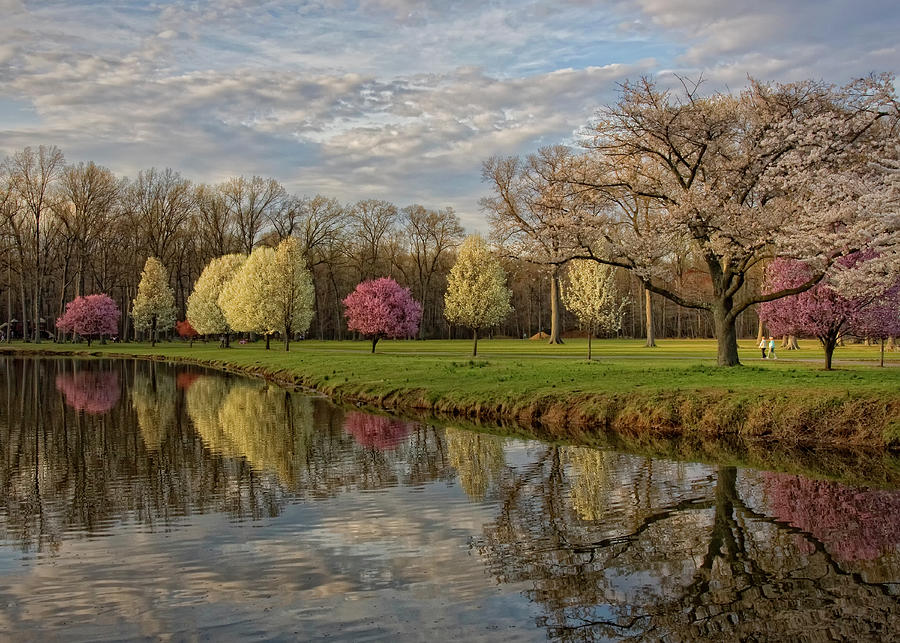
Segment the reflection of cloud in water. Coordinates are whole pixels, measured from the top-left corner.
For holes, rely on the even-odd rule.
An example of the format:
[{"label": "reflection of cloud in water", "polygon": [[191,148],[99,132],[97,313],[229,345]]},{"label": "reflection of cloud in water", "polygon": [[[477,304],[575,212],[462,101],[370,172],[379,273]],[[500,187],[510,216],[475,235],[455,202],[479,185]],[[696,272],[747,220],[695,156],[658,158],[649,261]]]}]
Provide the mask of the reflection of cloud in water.
[{"label": "reflection of cloud in water", "polygon": [[55,382],[57,390],[63,394],[65,402],[70,408],[90,414],[104,414],[114,407],[120,396],[120,391],[118,375],[114,372],[81,371],[57,375]]},{"label": "reflection of cloud in water", "polygon": [[[0,577],[0,598],[7,607],[0,614],[0,630],[10,632],[41,629],[89,639],[113,626],[121,638],[160,637],[174,632],[179,639],[200,628],[227,628],[228,637],[283,637],[295,631],[304,638],[333,636],[338,630],[348,639],[391,635],[456,634],[455,639],[496,638],[496,629],[485,630],[485,623],[533,639],[526,609],[516,597],[516,587],[499,593],[493,583],[486,583],[480,559],[464,554],[467,535],[475,534],[490,517],[491,510],[476,511],[464,498],[445,495],[442,484],[417,492],[418,510],[409,512],[409,491],[398,487],[376,495],[337,498],[334,502],[289,506],[277,521],[250,525],[231,522],[221,515],[194,516],[191,529],[169,532],[164,539],[133,531],[115,533],[101,540],[84,540],[67,543],[68,555],[50,565],[32,564]],[[130,552],[127,557],[109,560],[109,550]]]},{"label": "reflection of cloud in water", "polygon": [[352,436],[360,446],[376,449],[382,451],[393,449],[405,440],[416,424],[388,417],[353,411],[345,417],[344,430]]}]

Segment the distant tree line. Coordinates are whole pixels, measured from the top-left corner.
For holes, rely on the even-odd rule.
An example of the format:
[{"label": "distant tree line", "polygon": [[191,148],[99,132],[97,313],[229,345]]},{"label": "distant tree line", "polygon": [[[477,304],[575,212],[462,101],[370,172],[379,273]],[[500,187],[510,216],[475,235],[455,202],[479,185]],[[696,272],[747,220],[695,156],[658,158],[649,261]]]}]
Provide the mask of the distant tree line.
[{"label": "distant tree line", "polygon": [[[495,157],[483,163],[483,177],[491,192],[481,203],[491,230],[491,253],[500,259],[511,298],[473,327],[467,309],[481,293],[472,276],[457,278],[461,299],[446,292],[465,232],[455,211],[366,199],[347,205],[327,196],[292,196],[273,178],[237,176],[215,185],[195,184],[171,169],[149,169],[125,179],[89,161],[68,165],[58,147],[24,148],[0,165],[0,309],[5,329],[37,341],[62,334],[52,321],[64,315],[66,303],[86,294],[107,293],[121,309],[120,337],[159,332],[153,317],[132,309],[145,260],[157,259],[170,286],[174,313],[165,317],[166,331],[187,314],[189,296],[210,261],[236,254],[248,257],[292,239],[312,278],[312,311],[307,336],[341,339],[360,329],[348,330],[343,301],[362,282],[389,276],[421,305],[420,338],[478,336],[478,331],[520,337],[547,331],[550,343],[561,342],[566,328],[645,337],[651,347],[656,336],[717,337],[719,364],[738,364],[736,337],[762,334],[757,305],[804,293],[821,282],[849,296],[877,300],[894,285],[900,272],[900,230],[897,194],[900,187],[900,109],[890,75],[860,79],[842,87],[807,81],[777,86],[752,81],[742,93],[702,95],[699,84],[684,83],[679,91],[663,88],[649,78],[624,84],[617,104],[604,108],[583,132],[582,149],[548,146],[524,159]],[[602,277],[621,297],[607,304],[614,323],[564,309],[574,260],[597,262],[615,270]],[[808,279],[800,283],[766,280],[765,267],[777,259],[802,262]],[[263,272],[258,271],[241,289],[249,297]],[[301,327],[292,319],[282,319],[281,329]],[[268,321],[266,336],[280,330]],[[484,288],[500,287],[487,278]]]},{"label": "distant tree line", "polygon": [[[166,269],[178,320],[186,318],[188,299],[200,274],[210,261],[229,254],[246,254],[258,247],[274,247],[287,236],[297,239],[313,277],[315,308],[308,336],[325,339],[348,338],[343,300],[361,281],[387,276],[408,288],[423,308],[419,336],[423,338],[470,337],[471,329],[451,326],[444,317],[444,291],[465,231],[452,208],[430,209],[418,204],[400,208],[386,201],[364,200],[348,205],[324,196],[303,197],[291,195],[275,180],[258,177],[236,177],[216,185],[194,184],[174,170],[150,168],[129,179],[91,162],[67,163],[59,148],[41,146],[14,153],[0,165],[0,330],[5,338],[10,327],[14,336],[49,341],[72,329],[55,325],[73,299],[99,293],[108,294],[122,312],[116,332],[105,335],[131,339],[152,329],[135,329],[132,307],[146,260],[155,256]],[[501,256],[512,294],[512,312],[490,329],[497,334],[522,338],[552,329],[551,274],[529,256]],[[653,301],[656,336],[711,337],[711,320],[660,300]],[[621,332],[627,336],[645,336],[643,298],[632,295],[624,312]],[[615,275],[620,292],[638,291],[639,283],[622,270]],[[578,333],[578,317],[561,309],[563,327]],[[755,316],[744,325],[752,334],[756,324]]]}]

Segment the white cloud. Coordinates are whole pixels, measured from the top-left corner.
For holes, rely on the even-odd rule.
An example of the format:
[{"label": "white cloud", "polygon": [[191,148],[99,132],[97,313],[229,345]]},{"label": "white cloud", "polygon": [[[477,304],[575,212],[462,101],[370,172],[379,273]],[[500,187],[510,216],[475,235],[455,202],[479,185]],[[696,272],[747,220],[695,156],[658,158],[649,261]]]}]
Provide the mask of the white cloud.
[{"label": "white cloud", "polygon": [[[71,159],[92,158],[126,174],[151,165],[171,165],[195,180],[215,180],[237,173],[270,174],[298,192],[320,191],[349,201],[374,195],[404,204],[413,200],[435,205],[453,205],[477,226],[480,164],[489,155],[522,153],[569,138],[600,104],[613,99],[617,81],[643,74],[703,73],[709,88],[741,88],[749,76],[782,81],[810,77],[841,81],[873,71],[897,71],[899,13],[893,2],[778,2],[766,0],[753,4],[687,0],[586,1],[516,0],[496,3],[395,0],[321,0],[300,5],[282,0],[263,2],[233,1],[212,3],[114,4],[103,21],[93,4],[2,5],[6,19],[0,27],[0,139],[0,154],[43,141],[61,145]],[[31,107],[27,121],[4,112],[4,104]]]}]

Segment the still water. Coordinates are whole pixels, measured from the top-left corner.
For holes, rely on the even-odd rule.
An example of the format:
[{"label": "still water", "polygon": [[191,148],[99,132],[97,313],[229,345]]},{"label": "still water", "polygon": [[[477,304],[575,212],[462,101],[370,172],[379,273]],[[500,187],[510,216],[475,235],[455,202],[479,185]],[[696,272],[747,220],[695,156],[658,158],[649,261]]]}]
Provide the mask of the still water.
[{"label": "still water", "polygon": [[900,493],[784,474],[661,460],[610,451],[518,440],[342,409],[324,400],[235,375],[142,361],[0,358],[0,637],[15,639],[174,639],[510,640],[889,639],[900,633]]}]

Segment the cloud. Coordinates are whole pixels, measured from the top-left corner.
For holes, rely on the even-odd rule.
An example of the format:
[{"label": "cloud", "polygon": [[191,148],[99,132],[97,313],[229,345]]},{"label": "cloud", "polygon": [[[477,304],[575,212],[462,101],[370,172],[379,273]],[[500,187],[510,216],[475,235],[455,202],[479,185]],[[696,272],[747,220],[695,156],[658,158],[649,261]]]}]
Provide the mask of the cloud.
[{"label": "cloud", "polygon": [[483,226],[477,207],[481,161],[490,155],[523,153],[570,138],[598,106],[614,99],[617,82],[644,74],[704,74],[709,89],[743,87],[747,76],[780,81],[811,77],[841,82],[872,71],[896,71],[899,49],[892,35],[900,28],[899,12],[892,3],[875,0],[850,7],[839,1],[782,3],[766,0],[753,4],[684,0],[587,1],[513,0],[498,3],[395,0],[321,0],[300,5],[282,0],[259,2],[232,0],[214,3],[172,2],[150,5],[133,1],[107,5],[101,21],[94,2],[30,5],[6,2],[0,37],[0,155],[40,141],[59,144],[72,159],[91,158],[125,174],[152,165],[173,167],[202,182],[241,173],[269,174],[297,192],[323,192],[346,201],[375,196],[404,204],[412,200],[435,206],[454,205],[471,226]]}]

